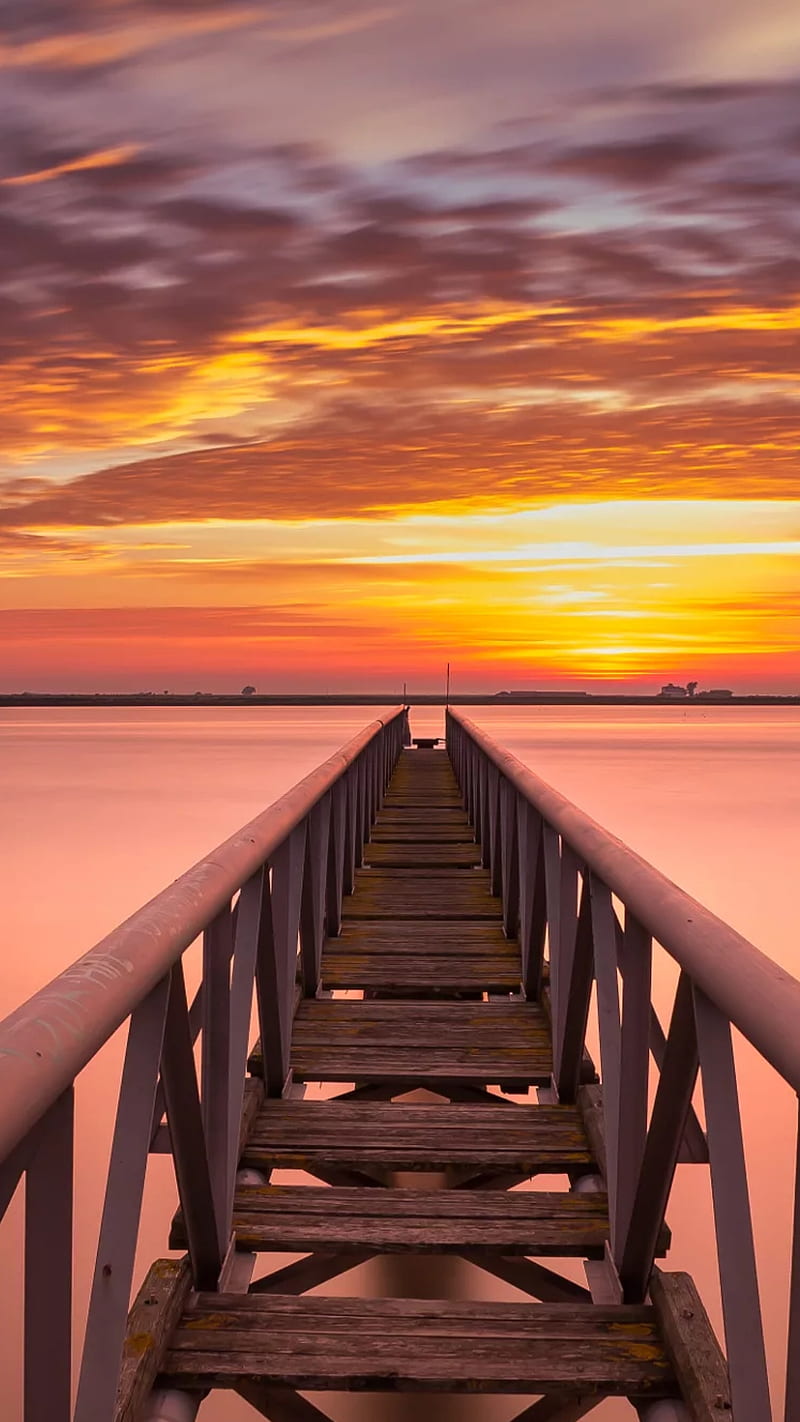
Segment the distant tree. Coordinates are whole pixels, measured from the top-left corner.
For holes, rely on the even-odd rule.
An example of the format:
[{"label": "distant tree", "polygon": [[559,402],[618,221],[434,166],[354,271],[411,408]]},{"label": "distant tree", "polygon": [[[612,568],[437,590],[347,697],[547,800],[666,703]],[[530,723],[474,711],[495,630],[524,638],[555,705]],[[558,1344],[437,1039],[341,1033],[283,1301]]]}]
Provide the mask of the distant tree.
[{"label": "distant tree", "polygon": [[253,696],[256,692],[256,688],[251,685],[247,685],[242,689],[241,696]]},{"label": "distant tree", "polygon": [[697,681],[689,681],[687,684],[687,690],[689,697],[694,697],[696,689],[698,684]]}]

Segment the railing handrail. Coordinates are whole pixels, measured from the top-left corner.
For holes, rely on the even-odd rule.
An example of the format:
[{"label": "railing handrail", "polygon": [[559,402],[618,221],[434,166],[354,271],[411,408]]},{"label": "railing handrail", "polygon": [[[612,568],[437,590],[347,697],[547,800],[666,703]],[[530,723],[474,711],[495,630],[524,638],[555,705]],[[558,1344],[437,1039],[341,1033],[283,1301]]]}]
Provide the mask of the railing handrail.
[{"label": "railing handrail", "polygon": [[604,882],[730,1021],[795,1090],[800,1093],[800,982],[717,916],[557,791],[462,713],[451,709],[448,713],[497,769],[567,842],[582,861]]},{"label": "railing handrail", "polygon": [[176,879],[0,1023],[0,1163],[6,1159],[100,1049],[239,888],[271,856],[381,731],[405,711],[399,707],[376,719],[266,809]]}]

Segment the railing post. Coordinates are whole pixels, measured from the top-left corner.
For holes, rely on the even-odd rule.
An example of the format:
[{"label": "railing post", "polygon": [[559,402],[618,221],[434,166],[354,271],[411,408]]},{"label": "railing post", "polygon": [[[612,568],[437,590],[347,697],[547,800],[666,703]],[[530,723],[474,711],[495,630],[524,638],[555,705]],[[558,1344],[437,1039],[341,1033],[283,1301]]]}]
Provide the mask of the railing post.
[{"label": "railing post", "polygon": [[300,922],[301,965],[304,996],[314,996],[319,988],[323,943],[325,931],[325,916],[331,810],[331,796],[329,791],[311,810],[307,821],[306,853],[303,880]]},{"label": "railing post", "polygon": [[617,1194],[613,1223],[615,1243],[624,1239],[629,1225],[636,1185],[640,1173],[647,1132],[650,1003],[651,985],[652,940],[631,912],[626,911],[624,933],[617,937],[623,978],[620,1056],[620,1083],[618,1139]]},{"label": "railing post", "polygon": [[464,744],[462,739],[460,746],[460,773],[458,777],[463,796],[465,809],[470,823],[474,824],[474,764],[471,746]]},{"label": "railing post", "polygon": [[234,918],[228,903],[207,927],[203,936],[203,1018],[201,1034],[201,1102],[221,1252],[226,1251],[230,1226],[228,1215],[228,1166],[232,1125],[229,1114],[231,1057],[231,1021],[230,976],[233,941]]},{"label": "railing post", "polygon": [[747,1422],[751,1418],[770,1422],[771,1410],[740,1114],[730,1025],[706,995],[694,987],[694,1004],[703,1094],[706,1116],[720,1281],[734,1416]]},{"label": "railing post", "polygon": [[698,1071],[698,1056],[691,983],[686,974],[681,972],[677,987],[662,1071],[653,1107],[627,1233],[619,1246],[619,1274],[627,1302],[639,1303],[645,1297],[672,1184]]},{"label": "railing post", "polygon": [[597,993],[597,1010],[601,1057],[601,1072],[606,1142],[606,1175],[608,1190],[612,1251],[616,1241],[617,1193],[619,1150],[619,1107],[621,1087],[621,1035],[615,926],[610,890],[598,877],[591,873],[589,877],[595,974]]},{"label": "railing post", "polygon": [[343,895],[353,894],[355,881],[355,870],[361,861],[361,853],[357,849],[358,825],[358,789],[356,764],[349,767],[344,778],[345,800],[345,820],[343,880]]},{"label": "railing post", "polygon": [[578,890],[577,862],[566,844],[561,848],[557,832],[543,819],[541,835],[549,962],[553,1046],[557,1077],[563,1036],[564,995],[561,988],[561,983],[571,958],[577,924]]},{"label": "railing post", "polygon": [[71,1411],[71,1347],[74,1117],[74,1089],[71,1085],[49,1110],[38,1125],[33,1153],[27,1164],[25,1194],[24,1392],[24,1422],[69,1422]]},{"label": "railing post", "polygon": [[502,780],[500,790],[501,861],[503,924],[506,937],[513,938],[518,935],[520,920],[519,844],[518,839],[517,794],[512,785],[508,781]]},{"label": "railing post", "polygon": [[488,765],[487,797],[487,813],[488,829],[484,846],[484,865],[489,869],[491,877],[491,893],[499,897],[502,891],[502,862],[500,800],[500,774],[493,765]]},{"label": "railing post", "polygon": [[523,988],[527,997],[534,999],[541,997],[544,947],[547,918],[541,817],[529,802],[519,795],[517,805],[518,873],[520,888],[520,922],[519,929]]},{"label": "railing post", "polygon": [[264,883],[264,907],[256,968],[256,983],[261,1031],[266,1091],[271,1096],[282,1095],[289,1073],[291,1030],[297,972],[299,930],[305,859],[306,827],[304,823],[293,829],[271,859],[271,885]]},{"label": "railing post", "polygon": [[358,758],[354,768],[355,811],[354,818],[355,825],[354,864],[355,868],[361,868],[363,861],[363,850],[368,837],[368,818],[366,804],[367,795],[364,757],[363,752]]},{"label": "railing post", "polygon": [[796,1130],[793,1229],[790,1283],[790,1291],[785,1414],[784,1422],[800,1422],[800,1100],[797,1101]]},{"label": "railing post", "polygon": [[83,1351],[74,1422],[90,1422],[113,1415],[129,1305],[154,1103],[164,1036],[170,981],[169,975],[143,1001],[131,1017],[121,1083]]},{"label": "railing post", "polygon": [[478,759],[476,805],[475,822],[475,837],[482,850],[482,862],[487,865],[488,841],[488,760],[476,747],[476,755]]},{"label": "railing post", "polygon": [[326,895],[327,932],[330,937],[337,937],[341,931],[341,912],[345,878],[347,811],[347,785],[342,777],[332,788]]},{"label": "railing post", "polygon": [[[559,1099],[566,1102],[575,1101],[580,1080],[593,977],[593,948],[591,903],[588,875],[584,875],[583,885],[576,929],[570,951],[566,958],[562,955],[560,969],[563,973],[563,982],[559,989],[563,994],[563,1010],[560,1014],[560,1034],[554,1066],[555,1085]],[[562,952],[560,933],[558,952]]]},{"label": "railing post", "polygon": [[[267,951],[272,940],[269,870],[263,865],[242,886],[236,908],[233,961],[229,1001],[229,1053],[227,1123],[228,1127],[225,1207],[224,1220],[229,1228],[232,1215],[236,1171],[239,1155],[239,1138],[244,1096],[245,1074],[248,1054],[254,985],[262,940]],[[262,1011],[263,1003],[257,992],[265,1081],[267,1076],[267,1054],[276,1039],[280,1042],[280,1016],[276,1011],[271,1019]],[[265,1038],[265,1021],[275,1030]],[[279,1068],[284,1058],[279,1047]]]},{"label": "railing post", "polygon": [[167,1112],[167,1119],[179,1196],[184,1218],[195,1287],[199,1289],[213,1289],[217,1287],[223,1255],[220,1244],[190,1031],[182,961],[178,960],[171,970],[162,1055],[161,1073]]}]

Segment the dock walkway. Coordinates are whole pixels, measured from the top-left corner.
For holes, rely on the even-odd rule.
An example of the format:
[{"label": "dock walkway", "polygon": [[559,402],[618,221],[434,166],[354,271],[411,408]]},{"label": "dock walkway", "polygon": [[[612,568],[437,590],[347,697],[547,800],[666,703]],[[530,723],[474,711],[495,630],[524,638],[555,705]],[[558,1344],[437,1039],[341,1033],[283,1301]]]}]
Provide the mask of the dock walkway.
[{"label": "dock walkway", "polygon": [[[161,1383],[179,1389],[235,1388],[276,1422],[283,1416],[275,1389],[357,1389],[544,1394],[549,1400],[524,1412],[525,1419],[580,1417],[606,1394],[638,1399],[678,1395],[679,1386],[653,1305],[597,1304],[588,1289],[540,1260],[602,1260],[609,1233],[608,1201],[578,1105],[527,1103],[529,1089],[549,1086],[554,1066],[545,1004],[523,998],[520,944],[503,932],[503,915],[446,753],[425,749],[402,751],[343,910],[340,935],[323,942],[321,996],[301,1000],[293,1023],[289,1097],[261,1100],[245,1140],[240,1165],[264,1180],[238,1186],[232,1219],[238,1250],[261,1254],[306,1253],[307,1258],[254,1280],[247,1292],[200,1294],[185,1307],[163,1359]],[[457,1254],[538,1299],[538,1303],[319,1297],[301,1291],[379,1253]],[[340,1094],[329,1099],[298,1100],[298,1083],[337,1083]],[[309,1185],[272,1183],[279,1170],[307,1171]],[[419,1189],[396,1185],[394,1172],[417,1172]],[[429,1188],[425,1172],[443,1172],[453,1188]],[[178,1218],[170,1244],[180,1249],[188,1241]],[[262,1068],[259,1049],[249,1059],[253,1074]],[[407,1099],[422,1088],[438,1101]],[[508,1101],[508,1094],[525,1094],[526,1104]]]}]

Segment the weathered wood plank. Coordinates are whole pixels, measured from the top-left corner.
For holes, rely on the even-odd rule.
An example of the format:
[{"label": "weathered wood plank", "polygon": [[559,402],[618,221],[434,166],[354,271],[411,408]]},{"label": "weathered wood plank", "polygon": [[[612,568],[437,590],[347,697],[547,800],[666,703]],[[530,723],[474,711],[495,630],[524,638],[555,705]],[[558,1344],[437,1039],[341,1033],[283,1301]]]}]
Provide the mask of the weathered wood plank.
[{"label": "weathered wood plank", "polygon": [[538,1392],[663,1395],[675,1389],[670,1365],[658,1338],[652,1310],[609,1309],[573,1304],[540,1306],[423,1300],[302,1299],[258,1296],[205,1296],[186,1311],[165,1362],[165,1379],[176,1384],[234,1386],[241,1376],[310,1389],[439,1390],[449,1391]]},{"label": "weathered wood plank", "polygon": [[395,824],[385,822],[380,818],[373,827],[370,837],[370,848],[375,844],[426,844],[437,845],[458,844],[475,847],[474,835],[468,823],[449,825],[445,823],[438,826],[421,822],[409,827],[405,821]]},{"label": "weathered wood plank", "polygon": [[425,883],[430,880],[445,881],[448,887],[464,884],[488,886],[490,882],[489,871],[481,867],[467,869],[443,866],[432,866],[426,870],[398,867],[372,867],[366,866],[357,871],[356,882],[362,891],[375,886],[392,887],[402,886],[407,890],[409,886]]},{"label": "weathered wood plank", "polygon": [[406,1221],[485,1221],[546,1224],[551,1220],[574,1222],[588,1221],[593,1228],[598,1221],[607,1222],[607,1197],[601,1193],[575,1194],[563,1191],[493,1191],[477,1192],[450,1190],[332,1188],[288,1185],[252,1185],[239,1188],[236,1193],[236,1209],[249,1215],[274,1216],[278,1222],[290,1213],[315,1216],[328,1224],[333,1214],[332,1228],[347,1217],[362,1221],[370,1218],[392,1222]]},{"label": "weathered wood plank", "polygon": [[[564,1257],[571,1255],[601,1257],[609,1229],[606,1196],[535,1192],[422,1191],[405,1189],[334,1189],[268,1185],[237,1190],[234,1209],[234,1224],[238,1246],[257,1251],[362,1251],[365,1247],[383,1253],[406,1252],[472,1252]],[[185,1239],[181,1220],[177,1219],[170,1242],[172,1248],[181,1248]]]},{"label": "weathered wood plank", "polygon": [[113,1422],[137,1422],[144,1403],[152,1388],[173,1332],[181,1317],[191,1284],[191,1274],[188,1260],[157,1259],[151,1266],[129,1313]]},{"label": "weathered wood plank", "polygon": [[410,1088],[428,1082],[453,1081],[495,1085],[502,1083],[507,1090],[516,1093],[525,1092],[531,1085],[547,1085],[551,1075],[550,1059],[521,1052],[515,1057],[462,1052],[459,1056],[452,1052],[429,1049],[422,1070],[418,1048],[395,1048],[385,1051],[362,1048],[335,1051],[328,1047],[321,1049],[298,1049],[292,1056],[292,1069],[297,1080],[338,1083],[358,1080],[381,1081],[391,1080]]},{"label": "weathered wood plank", "polygon": [[481,848],[475,845],[408,842],[401,844],[372,841],[364,850],[365,864],[371,867],[404,868],[417,868],[421,870],[436,867],[458,867],[467,868],[481,865]]},{"label": "weathered wood plank", "polygon": [[732,1404],[727,1364],[693,1280],[688,1274],[679,1272],[663,1272],[656,1268],[651,1276],[650,1295],[661,1330],[667,1353],[671,1360],[681,1393],[690,1409],[693,1422],[719,1422],[720,1417],[731,1416]]},{"label": "weathered wood plank", "polygon": [[385,919],[371,922],[352,920],[343,922],[341,935],[326,940],[325,951],[360,951],[397,953],[415,951],[427,954],[450,954],[461,956],[474,952],[489,953],[493,956],[520,958],[519,943],[504,936],[500,921],[410,922],[406,920]]},{"label": "weathered wood plank", "polygon": [[383,1166],[399,1170],[445,1169],[452,1165],[482,1170],[511,1170],[525,1176],[594,1166],[578,1111],[572,1107],[475,1104],[419,1104],[368,1102],[302,1102],[276,1101],[264,1103],[244,1152],[243,1162],[262,1169],[275,1165],[287,1168]]},{"label": "weathered wood plank", "polygon": [[323,962],[322,981],[326,989],[363,989],[400,990],[448,994],[464,991],[482,992],[519,991],[522,971],[513,961],[505,966],[489,958],[473,959],[460,963],[451,958],[397,957],[382,954],[374,958],[367,956],[328,954]]},{"label": "weathered wood plank", "polygon": [[309,999],[300,1004],[295,1021],[297,1032],[308,1031],[310,1037],[318,1031],[325,1035],[329,1028],[340,1026],[385,1029],[411,1022],[404,1031],[426,1033],[433,1027],[444,1030],[465,1027],[472,1031],[485,1031],[509,1041],[516,1041],[521,1034],[531,1034],[538,1040],[549,1041],[549,1030],[546,1018],[537,1004],[521,1001],[482,1003],[443,1002],[414,1004],[411,1008],[388,1001],[349,999]]}]

